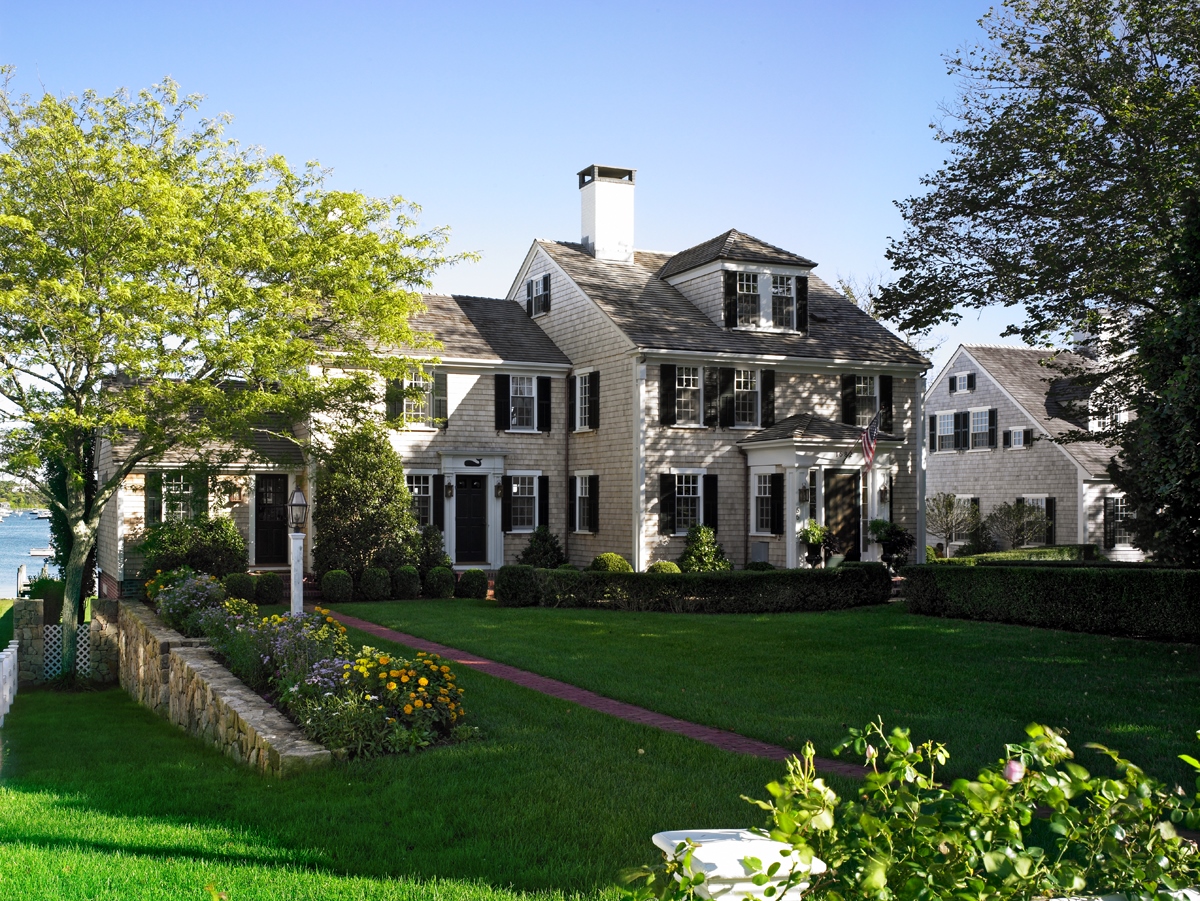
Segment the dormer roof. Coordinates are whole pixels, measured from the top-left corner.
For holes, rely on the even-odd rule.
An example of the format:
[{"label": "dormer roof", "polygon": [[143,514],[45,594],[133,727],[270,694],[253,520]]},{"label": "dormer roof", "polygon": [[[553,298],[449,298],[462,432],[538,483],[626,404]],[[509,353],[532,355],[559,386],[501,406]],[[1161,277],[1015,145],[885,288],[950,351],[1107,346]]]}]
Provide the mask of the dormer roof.
[{"label": "dormer roof", "polygon": [[806,267],[815,267],[817,263],[732,228],[726,232],[700,244],[672,255],[658,273],[658,277],[664,279],[718,260],[768,264],[781,264]]}]

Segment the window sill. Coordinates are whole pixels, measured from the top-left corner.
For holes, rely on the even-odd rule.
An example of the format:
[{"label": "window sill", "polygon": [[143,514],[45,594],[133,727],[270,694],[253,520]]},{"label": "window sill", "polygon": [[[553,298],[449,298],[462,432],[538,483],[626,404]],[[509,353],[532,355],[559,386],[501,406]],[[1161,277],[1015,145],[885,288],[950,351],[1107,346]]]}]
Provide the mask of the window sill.
[{"label": "window sill", "polygon": [[728,428],[735,430],[744,430],[748,431],[752,430],[756,430],[760,428],[760,426],[756,424],[734,424]]},{"label": "window sill", "polygon": [[508,434],[539,434],[539,430],[535,428],[510,428],[503,433]]},{"label": "window sill", "polygon": [[438,427],[422,424],[408,424],[410,425],[393,426],[394,430],[402,432],[433,433],[440,431]]},{"label": "window sill", "polygon": [[996,448],[988,447],[972,447],[967,451],[971,453],[978,452],[986,452],[994,450]]},{"label": "window sill", "polygon": [[710,427],[697,423],[676,423],[665,427],[665,428],[686,430],[704,430]]},{"label": "window sill", "polygon": [[514,528],[510,530],[507,534],[532,534],[536,529],[532,527],[523,527],[521,528]]},{"label": "window sill", "polygon": [[753,326],[739,325],[737,326],[729,327],[729,331],[736,331],[783,334],[805,334],[797,328],[769,326]]},{"label": "window sill", "polygon": [[590,433],[596,430],[590,427],[583,427],[574,429],[573,432],[576,434]]}]

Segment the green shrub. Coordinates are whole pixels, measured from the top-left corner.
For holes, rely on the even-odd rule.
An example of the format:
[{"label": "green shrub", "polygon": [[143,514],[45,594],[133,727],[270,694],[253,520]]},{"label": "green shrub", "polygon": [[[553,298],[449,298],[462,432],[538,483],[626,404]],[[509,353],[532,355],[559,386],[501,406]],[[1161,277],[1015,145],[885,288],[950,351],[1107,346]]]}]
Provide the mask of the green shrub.
[{"label": "green shrub", "polygon": [[564,563],[554,568],[560,570],[569,571],[573,571],[578,572],[580,568],[570,563]]},{"label": "green shrub", "polygon": [[679,560],[679,565],[682,572],[705,572],[726,571],[732,568],[721,546],[716,540],[714,531],[711,527],[703,525],[695,525],[689,528],[685,549]]},{"label": "green shrub", "polygon": [[434,567],[427,576],[425,590],[425,596],[429,598],[451,598],[455,596],[455,576],[453,571],[446,567]]},{"label": "green shrub", "polygon": [[772,571],[776,569],[774,565],[766,561],[753,561],[746,564],[744,568],[747,571],[760,571],[758,572]]},{"label": "green shrub", "polygon": [[[379,551],[373,559],[372,566],[383,568],[388,572],[391,579],[390,596],[394,598],[402,597],[397,591],[397,573],[402,567],[409,566],[416,572],[414,565],[416,548],[416,534],[408,544],[391,543]],[[413,597],[419,597],[419,592]]]},{"label": "green shrub", "polygon": [[[48,577],[38,577],[29,582],[28,589],[30,599],[43,599],[43,621],[47,624],[61,623],[65,593],[65,581]],[[83,623],[84,605],[80,604],[79,609],[80,615],[79,622]]]},{"label": "green shrub", "polygon": [[420,577],[416,567],[412,565],[405,565],[392,572],[392,588],[393,596],[398,599],[415,599],[421,597],[421,586]]},{"label": "green shrub", "polygon": [[[498,571],[495,583],[495,598],[503,607],[516,607],[537,606],[540,598],[538,572],[530,565],[503,565]],[[573,575],[568,571],[560,569],[550,571],[565,576]]]},{"label": "green shrub", "polygon": [[288,603],[287,586],[281,576],[274,572],[267,572],[257,575],[255,589],[255,602],[260,605],[275,605]]},{"label": "green shrub", "polygon": [[387,570],[382,567],[367,567],[363,572],[358,586],[357,595],[359,599],[370,602],[387,600],[391,593],[391,578]]},{"label": "green shrub", "polygon": [[926,548],[926,563],[934,562],[939,559],[936,551],[934,547],[927,545]]},{"label": "green shrub", "polygon": [[416,566],[423,585],[427,588],[426,581],[431,571],[436,568],[452,569],[452,562],[445,550],[443,532],[431,524],[421,529],[417,542],[416,555]]},{"label": "green shrub", "polygon": [[680,573],[681,571],[678,565],[672,561],[660,560],[652,563],[648,566],[646,571],[652,573]]},{"label": "green shrub", "polygon": [[224,516],[211,517],[202,516],[191,519],[158,523],[148,528],[140,545],[145,573],[167,572],[183,566],[221,578],[232,572],[245,572],[248,565],[247,549],[245,540],[231,519]]},{"label": "green shrub", "polygon": [[976,561],[980,563],[989,562],[1028,561],[1089,561],[1102,559],[1096,544],[1084,545],[1058,545],[1022,548],[1005,551],[984,553],[975,555]]},{"label": "green shrub", "polygon": [[486,573],[480,569],[469,569],[462,573],[455,588],[455,596],[461,598],[486,599],[488,590],[488,579]]},{"label": "green shrub", "polygon": [[516,563],[520,565],[529,565],[538,568],[554,569],[568,561],[558,537],[546,526],[538,526],[530,536],[529,544],[522,551],[517,558]]},{"label": "green shrub", "polygon": [[320,584],[322,599],[325,603],[347,603],[353,599],[353,580],[349,573],[344,570],[329,570],[321,578]]},{"label": "green shrub", "polygon": [[984,621],[994,621],[1083,632],[1200,643],[1200,570],[1176,570],[1142,567],[1078,566],[1060,564],[1052,566],[1014,565],[904,567],[905,595],[911,613]]},{"label": "green shrub", "polygon": [[588,572],[619,572],[623,573],[634,572],[631,564],[620,555],[612,552],[606,552],[595,557],[587,568]]},{"label": "green shrub", "polygon": [[222,582],[228,597],[234,599],[253,600],[256,595],[256,580],[254,576],[248,573],[229,573],[224,578]]}]

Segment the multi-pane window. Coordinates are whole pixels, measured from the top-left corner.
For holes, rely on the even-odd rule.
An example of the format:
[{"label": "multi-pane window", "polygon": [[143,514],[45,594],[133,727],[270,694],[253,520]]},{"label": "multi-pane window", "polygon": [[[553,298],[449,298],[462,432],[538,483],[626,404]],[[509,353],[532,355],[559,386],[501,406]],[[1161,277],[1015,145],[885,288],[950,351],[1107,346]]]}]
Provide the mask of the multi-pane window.
[{"label": "multi-pane window", "polygon": [[591,511],[594,500],[590,495],[589,478],[580,476],[577,480],[577,520],[576,531],[583,532],[590,531],[589,526],[591,519]]},{"label": "multi-pane window", "polygon": [[758,403],[757,370],[743,370],[737,369],[734,373],[734,424],[756,426],[758,422]]},{"label": "multi-pane window", "polygon": [[404,396],[404,414],[407,422],[425,422],[430,418],[431,398],[433,387],[432,381],[414,381],[408,383],[409,391]]},{"label": "multi-pane window", "polygon": [[954,414],[939,414],[937,418],[938,426],[938,441],[937,446],[939,451],[944,450],[950,450],[954,449]]},{"label": "multi-pane window", "polygon": [[577,428],[582,430],[591,428],[590,414],[591,410],[591,396],[592,382],[591,373],[577,376],[577,402],[576,406],[577,416]]},{"label": "multi-pane window", "polygon": [[876,376],[861,376],[856,376],[855,392],[856,396],[856,417],[857,425],[861,428],[866,428],[874,417],[878,407],[878,399],[876,391]]},{"label": "multi-pane window", "polygon": [[771,480],[769,474],[756,474],[755,479],[755,532],[766,533],[771,531],[771,497],[770,484]]},{"label": "multi-pane window", "polygon": [[676,479],[676,532],[685,532],[692,526],[700,523],[700,475],[693,475],[677,474]]},{"label": "multi-pane window", "polygon": [[737,277],[737,325],[742,326],[757,326],[759,322],[759,303],[758,275],[754,273],[746,273],[738,272]]},{"label": "multi-pane window", "polygon": [[964,392],[969,390],[969,375],[965,374],[960,374],[955,376],[957,383],[957,391]]},{"label": "multi-pane window", "polygon": [[813,522],[817,522],[817,496],[818,470],[812,468],[808,475],[808,487],[809,495],[808,518]]},{"label": "multi-pane window", "polygon": [[528,289],[531,299],[532,311],[534,315],[550,311],[550,280],[548,275],[530,280]]},{"label": "multi-pane window", "polygon": [[676,423],[700,424],[702,407],[701,386],[701,367],[678,366],[676,372]]},{"label": "multi-pane window", "polygon": [[1024,447],[1024,431],[1019,429],[1011,431],[1011,447],[1015,448]]},{"label": "multi-pane window", "polygon": [[162,477],[162,521],[180,521],[190,519],[192,515],[192,485],[183,473],[164,473]]},{"label": "multi-pane window", "polygon": [[986,448],[990,446],[989,437],[989,411],[984,410],[980,411],[971,411],[971,448]]},{"label": "multi-pane window", "polygon": [[772,321],[774,327],[790,329],[794,328],[795,320],[795,299],[793,289],[793,280],[791,276],[785,276],[773,275],[772,280]]},{"label": "multi-pane window", "polygon": [[512,476],[512,497],[511,501],[512,527],[514,531],[531,530],[535,527],[536,495],[536,476]]},{"label": "multi-pane window", "polygon": [[447,415],[447,406],[445,392],[445,376],[441,375],[441,393],[437,390],[438,380],[431,375],[428,379],[396,381],[389,381],[385,395],[386,417],[389,422],[401,424],[421,424],[432,426],[443,425]]},{"label": "multi-pane window", "polygon": [[510,393],[511,405],[510,428],[515,429],[533,429],[535,425],[535,382],[533,376],[512,376],[510,380]]},{"label": "multi-pane window", "polygon": [[1133,533],[1128,524],[1129,520],[1133,519],[1133,510],[1124,495],[1113,497],[1112,515],[1115,526],[1114,534],[1116,543],[1122,545],[1132,545]]},{"label": "multi-pane window", "polygon": [[415,475],[405,474],[406,484],[411,497],[413,512],[419,525],[423,527],[432,523],[432,496],[431,489],[432,477],[428,475]]}]

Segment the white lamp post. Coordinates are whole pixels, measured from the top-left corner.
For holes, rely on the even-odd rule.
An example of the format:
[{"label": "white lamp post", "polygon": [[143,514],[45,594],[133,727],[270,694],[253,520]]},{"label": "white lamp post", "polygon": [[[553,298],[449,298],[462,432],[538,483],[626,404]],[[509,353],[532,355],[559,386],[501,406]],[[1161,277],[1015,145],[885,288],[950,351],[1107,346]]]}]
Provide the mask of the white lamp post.
[{"label": "white lamp post", "polygon": [[291,544],[291,591],[290,611],[292,615],[301,615],[303,610],[304,533],[299,531],[306,521],[308,506],[303,492],[298,488],[292,493],[288,506],[289,523],[292,529],[290,534]]}]

